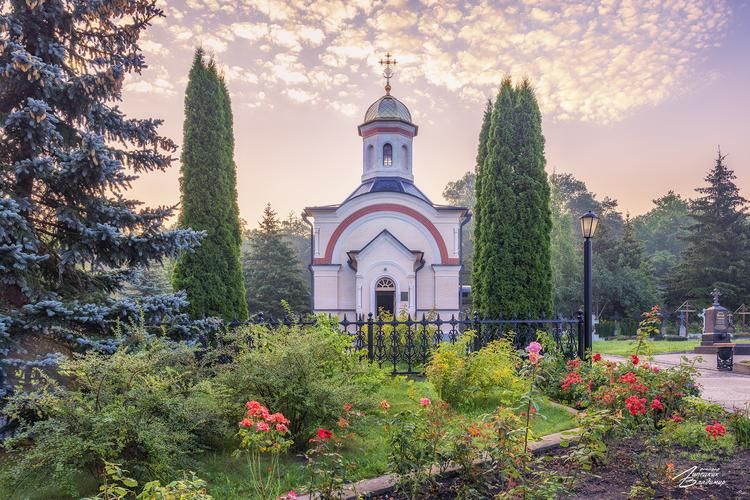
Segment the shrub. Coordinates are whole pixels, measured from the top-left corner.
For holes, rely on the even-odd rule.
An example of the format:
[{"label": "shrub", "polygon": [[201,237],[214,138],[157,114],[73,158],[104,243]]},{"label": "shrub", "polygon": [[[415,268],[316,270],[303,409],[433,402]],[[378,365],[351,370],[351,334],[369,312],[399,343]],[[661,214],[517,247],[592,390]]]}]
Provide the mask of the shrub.
[{"label": "shrub", "polygon": [[92,352],[75,356],[61,364],[59,372],[66,380],[66,387],[42,373],[35,372],[35,389],[11,398],[7,412],[20,423],[20,432],[5,444],[12,458],[2,474],[3,482],[18,485],[20,478],[42,475],[72,493],[78,493],[74,478],[82,472],[93,474],[101,483],[106,476],[105,464],[109,462],[122,464],[138,478],[167,477],[190,462],[190,457],[202,451],[209,441],[229,435],[230,431],[217,408],[221,396],[214,386],[200,379],[198,366],[191,348],[152,338],[130,346],[124,346],[110,356]]},{"label": "shrub", "polygon": [[[314,326],[295,325],[270,329],[254,324],[228,340],[237,352],[233,361],[220,367],[216,380],[228,393],[230,403],[239,407],[246,401],[255,400],[284,414],[290,420],[289,431],[296,450],[302,449],[317,428],[329,426],[337,421],[344,404],[350,403],[361,409],[375,404],[369,396],[386,375],[368,363],[360,360],[359,354],[351,350],[352,340],[348,335],[339,331],[335,321],[320,317]],[[253,348],[248,346],[248,337],[255,340]]]},{"label": "shrub", "polygon": [[693,421],[671,422],[666,423],[659,437],[659,442],[664,446],[679,446],[690,449],[698,449],[704,452],[712,454],[720,453],[727,455],[734,453],[735,447],[734,439],[727,435],[714,435],[706,429],[713,424],[706,425],[706,423]]},{"label": "shrub", "polygon": [[492,397],[498,398],[504,403],[515,401],[524,391],[527,385],[517,374],[516,370],[519,364],[519,359],[510,342],[506,340],[494,341],[489,343],[477,352],[469,352],[468,347],[475,337],[470,333],[465,333],[456,343],[442,343],[434,353],[426,369],[427,378],[435,387],[441,399],[454,406],[474,406],[485,402]]},{"label": "shrub", "polygon": [[735,437],[736,444],[740,447],[746,449],[750,448],[750,411],[747,406],[744,410],[736,410],[730,417],[730,427]]},{"label": "shrub", "polygon": [[213,500],[212,496],[207,493],[207,485],[205,481],[197,477],[194,473],[186,474],[183,479],[170,482],[166,485],[162,485],[159,481],[152,481],[145,484],[140,494],[136,495],[132,489],[139,483],[126,475],[127,471],[121,468],[119,464],[105,462],[105,475],[104,482],[99,489],[99,494],[93,497],[88,497],[82,500],[118,500],[128,498],[135,498],[139,500],[171,500],[175,499],[186,500]]}]

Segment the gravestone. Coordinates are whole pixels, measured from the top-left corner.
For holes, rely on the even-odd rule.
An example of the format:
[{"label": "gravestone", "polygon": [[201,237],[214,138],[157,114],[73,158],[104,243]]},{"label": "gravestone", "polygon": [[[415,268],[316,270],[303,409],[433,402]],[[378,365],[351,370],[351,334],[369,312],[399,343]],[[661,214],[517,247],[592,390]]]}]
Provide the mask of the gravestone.
[{"label": "gravestone", "polygon": [[703,333],[701,341],[701,346],[711,346],[717,343],[725,343],[731,341],[731,334],[733,330],[730,311],[724,307],[720,305],[719,300],[720,293],[716,288],[712,293],[713,299],[713,303],[711,307],[704,309],[703,314]]}]

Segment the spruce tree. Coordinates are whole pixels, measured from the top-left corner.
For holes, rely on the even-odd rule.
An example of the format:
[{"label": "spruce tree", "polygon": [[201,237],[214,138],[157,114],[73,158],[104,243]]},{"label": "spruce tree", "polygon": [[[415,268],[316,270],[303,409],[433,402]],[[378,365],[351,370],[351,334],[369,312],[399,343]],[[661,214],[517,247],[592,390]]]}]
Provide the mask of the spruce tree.
[{"label": "spruce tree", "polygon": [[128,119],[117,106],[125,76],[143,71],[146,63],[138,46],[139,36],[152,20],[163,15],[152,0],[135,0],[128,2],[76,2],[48,0],[39,2],[12,1],[3,3],[0,16],[0,197],[0,335],[11,342],[12,348],[28,348],[31,337],[38,353],[41,345],[52,345],[38,340],[39,335],[52,336],[56,341],[79,347],[97,345],[88,335],[108,333],[115,319],[131,320],[142,310],[149,322],[176,318],[185,297],[169,295],[139,298],[140,306],[130,299],[113,299],[133,268],[144,267],[199,244],[200,234],[190,230],[164,230],[163,222],[173,215],[173,207],[143,208],[140,202],[125,198],[126,191],[139,174],[168,169],[175,144],[158,134],[159,119]]},{"label": "spruce tree", "polygon": [[213,60],[205,61],[203,49],[198,49],[195,54],[186,91],[180,186],[182,195],[181,211],[178,223],[180,227],[206,231],[206,236],[197,250],[183,255],[176,264],[173,278],[175,289],[187,291],[190,313],[194,318],[217,317],[229,320],[247,320],[247,309],[240,257],[241,233],[237,202],[236,171],[233,155],[233,139],[231,107],[228,92]]},{"label": "spruce tree", "polygon": [[689,229],[689,234],[685,238],[687,246],[682,255],[682,260],[670,276],[668,298],[671,304],[678,305],[686,299],[703,303],[709,300],[709,294],[714,287],[719,288],[722,294],[722,302],[728,307],[736,307],[750,299],[750,284],[747,279],[750,268],[750,230],[747,213],[747,200],[741,196],[735,181],[736,175],[724,162],[726,156],[719,151],[714,166],[705,178],[706,186],[695,189],[701,196],[691,201],[690,213],[695,222]]},{"label": "spruce tree", "polygon": [[265,208],[263,218],[259,223],[259,229],[253,232],[250,238],[250,249],[243,259],[247,292],[248,307],[252,314],[263,313],[279,319],[287,313],[282,304],[282,300],[287,302],[292,313],[307,313],[310,308],[310,297],[307,284],[298,271],[300,264],[293,249],[285,241],[277,215],[269,203]]},{"label": "spruce tree", "polygon": [[549,205],[549,188],[544,170],[544,139],[541,133],[541,115],[529,82],[513,87],[510,78],[504,78],[491,114],[485,157],[480,169],[477,181],[477,211],[479,219],[475,227],[475,244],[473,294],[476,307],[483,315],[491,317],[501,315],[512,316],[548,314],[551,310],[551,278],[550,245],[551,217]]}]

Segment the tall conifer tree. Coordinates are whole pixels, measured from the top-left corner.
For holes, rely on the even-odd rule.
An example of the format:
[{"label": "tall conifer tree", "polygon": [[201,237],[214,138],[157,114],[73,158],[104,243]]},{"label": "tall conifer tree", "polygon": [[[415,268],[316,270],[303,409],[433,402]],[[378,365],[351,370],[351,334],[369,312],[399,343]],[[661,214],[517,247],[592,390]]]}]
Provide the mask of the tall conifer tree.
[{"label": "tall conifer tree", "polygon": [[[158,134],[159,119],[128,119],[117,106],[125,77],[146,68],[138,43],[140,34],[153,20],[163,15],[153,0],[135,0],[128,2],[76,2],[49,0],[41,2],[5,1],[0,9],[0,244],[0,341],[11,343],[10,352],[32,346],[35,353],[62,342],[79,347],[97,345],[87,334],[106,334],[116,319],[137,319],[139,307],[134,300],[114,298],[133,269],[142,268],[198,244],[201,235],[191,230],[164,230],[163,222],[174,214],[173,207],[148,208],[126,197],[126,191],[139,174],[168,169],[175,144]],[[149,323],[175,319],[185,296],[165,294],[152,297],[139,297],[140,307]],[[54,343],[38,341],[41,335],[54,337]],[[0,347],[7,356],[7,344]]]},{"label": "tall conifer tree", "polygon": [[747,212],[747,200],[741,196],[736,184],[734,171],[728,168],[724,161],[727,156],[718,151],[714,166],[705,178],[706,186],[695,189],[701,196],[691,201],[690,213],[695,222],[690,228],[686,239],[687,247],[683,252],[681,261],[669,278],[668,300],[674,305],[688,299],[703,302],[708,301],[711,290],[716,286],[722,292],[722,301],[728,306],[738,307],[740,303],[750,300],[750,285],[747,278],[750,271],[750,229]]},{"label": "tall conifer tree", "polygon": [[253,232],[250,238],[250,250],[244,257],[248,307],[253,314],[260,312],[278,318],[283,317],[286,312],[282,304],[282,300],[287,302],[292,313],[303,313],[310,310],[310,297],[307,284],[298,271],[300,266],[294,251],[285,241],[277,215],[269,203],[266,207],[258,230]]},{"label": "tall conifer tree", "polygon": [[241,234],[237,202],[236,173],[233,157],[233,139],[231,105],[227,90],[213,60],[206,61],[202,50],[198,49],[195,54],[186,91],[184,133],[181,159],[182,163],[180,183],[182,196],[182,209],[179,220],[179,226],[205,231],[206,235],[200,247],[194,252],[182,256],[175,267],[174,288],[186,290],[190,304],[189,311],[196,318],[215,316],[228,320],[243,320],[247,318],[244,282],[240,260]]},{"label": "tall conifer tree", "polygon": [[473,222],[473,250],[471,258],[472,294],[473,306],[475,310],[479,310],[480,306],[478,302],[482,296],[482,285],[481,280],[477,279],[480,273],[479,268],[482,262],[478,252],[478,248],[476,242],[480,241],[481,221],[483,220],[482,205],[479,201],[479,194],[482,190],[482,179],[481,170],[487,156],[488,144],[493,106],[492,102],[489,98],[484,113],[479,136],[478,147],[475,170],[475,200]]},{"label": "tall conifer tree", "polygon": [[549,205],[550,192],[544,168],[544,139],[541,132],[541,115],[532,89],[527,80],[514,88],[509,78],[504,78],[491,114],[485,157],[479,171],[477,182],[477,212],[479,216],[475,231],[475,246],[473,290],[474,301],[479,311],[486,316],[540,314],[548,314],[551,309],[551,279],[550,246],[551,217]]}]

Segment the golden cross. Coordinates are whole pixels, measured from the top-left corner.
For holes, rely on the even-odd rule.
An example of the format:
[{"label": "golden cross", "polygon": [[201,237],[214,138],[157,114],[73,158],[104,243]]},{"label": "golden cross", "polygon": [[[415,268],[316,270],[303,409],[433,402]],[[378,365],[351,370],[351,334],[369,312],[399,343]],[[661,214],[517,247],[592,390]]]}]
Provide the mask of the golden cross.
[{"label": "golden cross", "polygon": [[386,80],[386,87],[385,85],[386,94],[389,95],[391,90],[390,81],[393,75],[393,70],[392,66],[396,66],[397,62],[392,56],[390,52],[386,52],[385,58],[381,58],[379,62],[384,68],[383,75]]}]

